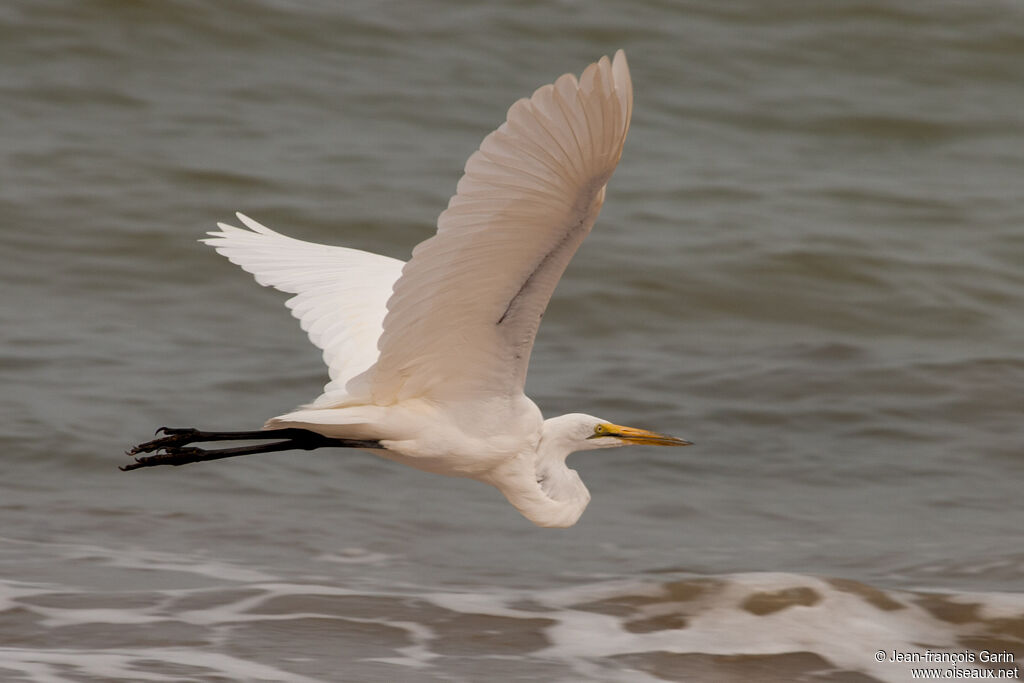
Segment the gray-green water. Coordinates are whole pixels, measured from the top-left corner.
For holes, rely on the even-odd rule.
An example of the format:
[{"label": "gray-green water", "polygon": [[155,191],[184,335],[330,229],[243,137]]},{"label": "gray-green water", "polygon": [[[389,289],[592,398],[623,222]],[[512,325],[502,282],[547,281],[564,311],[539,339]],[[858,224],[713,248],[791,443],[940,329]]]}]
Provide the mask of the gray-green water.
[{"label": "gray-green water", "polygon": [[[909,680],[905,666],[873,661],[877,649],[1024,650],[1024,79],[1024,6],[1010,2],[556,2],[552,3],[17,1],[0,5],[0,445],[0,679],[16,681],[199,680]],[[321,360],[281,301],[195,239],[238,209],[290,236],[406,257],[445,205],[467,157],[515,99],[620,47],[629,55],[637,97],[633,126],[601,218],[557,290],[535,347],[528,391],[548,416],[578,410],[686,436],[698,445],[675,453],[634,449],[574,456],[594,499],[578,526],[562,532],[533,528],[488,486],[426,475],[358,453],[281,454],[174,469],[119,473],[123,451],[162,424],[245,430],[316,396],[325,378]]]}]

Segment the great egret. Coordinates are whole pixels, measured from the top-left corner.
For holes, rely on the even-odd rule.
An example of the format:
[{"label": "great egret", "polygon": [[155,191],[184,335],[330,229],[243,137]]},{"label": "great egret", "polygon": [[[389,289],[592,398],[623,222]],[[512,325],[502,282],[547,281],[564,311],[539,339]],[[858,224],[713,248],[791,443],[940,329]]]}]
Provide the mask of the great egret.
[{"label": "great egret", "polygon": [[[475,479],[496,486],[525,517],[539,526],[566,527],[575,524],[591,498],[579,475],[564,462],[571,452],[634,444],[684,447],[690,442],[583,414],[570,414],[544,420],[538,407],[522,393],[532,346],[544,311],[557,282],[598,215],[609,180],[621,156],[632,110],[632,86],[626,58],[622,50],[587,67],[578,80],[568,73],[511,106],[505,122],[485,139],[467,162],[456,193],[438,219],[437,234],[416,246],[409,263],[353,249],[309,243],[284,236],[238,213],[247,230],[223,224],[204,241],[266,285],[294,295],[287,303],[328,364],[330,381],[314,403],[269,420],[260,432],[215,432],[161,428],[164,436],[131,448],[129,455],[148,453],[122,469],[179,464],[264,452],[329,446],[356,447],[429,472]],[[185,446],[189,443],[226,440],[275,440],[261,445],[209,450]]]}]

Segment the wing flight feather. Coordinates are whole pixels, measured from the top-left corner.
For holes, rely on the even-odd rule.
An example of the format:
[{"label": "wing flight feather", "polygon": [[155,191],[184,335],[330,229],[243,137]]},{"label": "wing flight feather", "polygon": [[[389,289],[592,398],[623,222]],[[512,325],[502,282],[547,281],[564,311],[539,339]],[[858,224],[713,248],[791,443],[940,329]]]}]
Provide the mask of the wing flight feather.
[{"label": "wing flight feather", "polygon": [[221,223],[218,230],[202,241],[254,276],[258,283],[294,295],[286,304],[314,345],[321,349],[331,377],[324,394],[316,403],[342,402],[347,395],[344,388],[349,380],[374,364],[378,354],[376,344],[381,332],[387,301],[404,264],[399,260],[350,248],[316,244],[284,236],[241,214],[236,214],[248,230]]},{"label": "wing flight feather", "polygon": [[486,138],[467,162],[455,195],[439,218],[437,234],[418,245],[394,286],[378,345],[380,358],[358,381],[368,383],[375,403],[386,404],[422,395],[440,400],[522,392],[532,346],[541,318],[559,278],[596,219],[604,198],[605,187],[620,158],[632,110],[632,88],[625,56],[620,50],[611,61],[605,57],[588,67],[578,80],[568,73],[511,106],[505,122]]}]

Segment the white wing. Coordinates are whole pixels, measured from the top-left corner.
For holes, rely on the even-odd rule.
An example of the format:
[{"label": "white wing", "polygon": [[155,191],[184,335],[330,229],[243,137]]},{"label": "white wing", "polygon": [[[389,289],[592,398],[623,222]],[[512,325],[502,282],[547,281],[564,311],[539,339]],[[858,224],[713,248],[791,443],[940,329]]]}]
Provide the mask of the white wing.
[{"label": "white wing", "polygon": [[375,403],[388,404],[415,396],[429,396],[439,399],[499,395],[522,392],[534,338],[551,294],[575,251],[589,232],[602,205],[606,185],[620,158],[632,110],[632,89],[625,55],[619,50],[611,63],[606,57],[586,68],[579,80],[568,74],[510,107],[506,122],[488,136],[468,161],[454,197],[439,218],[437,235],[418,245],[395,286],[384,321],[378,362],[359,381],[370,381]]},{"label": "white wing", "polygon": [[404,264],[399,260],[354,249],[316,244],[286,237],[238,213],[239,219],[249,230],[218,223],[219,232],[210,232],[211,237],[202,241],[216,248],[217,252],[255,276],[257,283],[296,295],[285,302],[315,345],[321,349],[331,380],[318,403],[344,401],[344,387],[348,380],[369,368],[378,358],[377,344],[386,310],[386,303]]}]

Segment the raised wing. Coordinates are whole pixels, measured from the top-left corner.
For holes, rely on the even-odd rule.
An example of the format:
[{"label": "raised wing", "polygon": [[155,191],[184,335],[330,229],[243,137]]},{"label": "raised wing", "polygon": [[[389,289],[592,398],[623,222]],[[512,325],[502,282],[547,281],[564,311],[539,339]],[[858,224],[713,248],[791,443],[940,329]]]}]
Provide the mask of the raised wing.
[{"label": "raised wing", "polygon": [[632,87],[625,55],[619,50],[611,63],[606,56],[585,70],[579,80],[568,74],[510,107],[506,122],[484,139],[478,151],[469,158],[454,197],[439,218],[437,234],[416,247],[387,304],[377,363],[358,381],[369,381],[375,403],[384,404],[418,396],[457,400],[514,393],[523,390],[531,350],[540,321],[557,282],[600,211],[606,185],[620,158],[632,110]]},{"label": "raised wing", "polygon": [[212,246],[221,254],[253,275],[258,283],[295,295],[286,302],[314,345],[321,349],[331,378],[317,404],[343,402],[347,394],[344,389],[348,380],[371,367],[378,357],[377,345],[386,311],[386,303],[405,263],[399,260],[354,249],[310,243],[282,235],[241,214],[236,215],[249,230],[218,223],[219,232],[210,232],[211,237],[201,241]]}]

